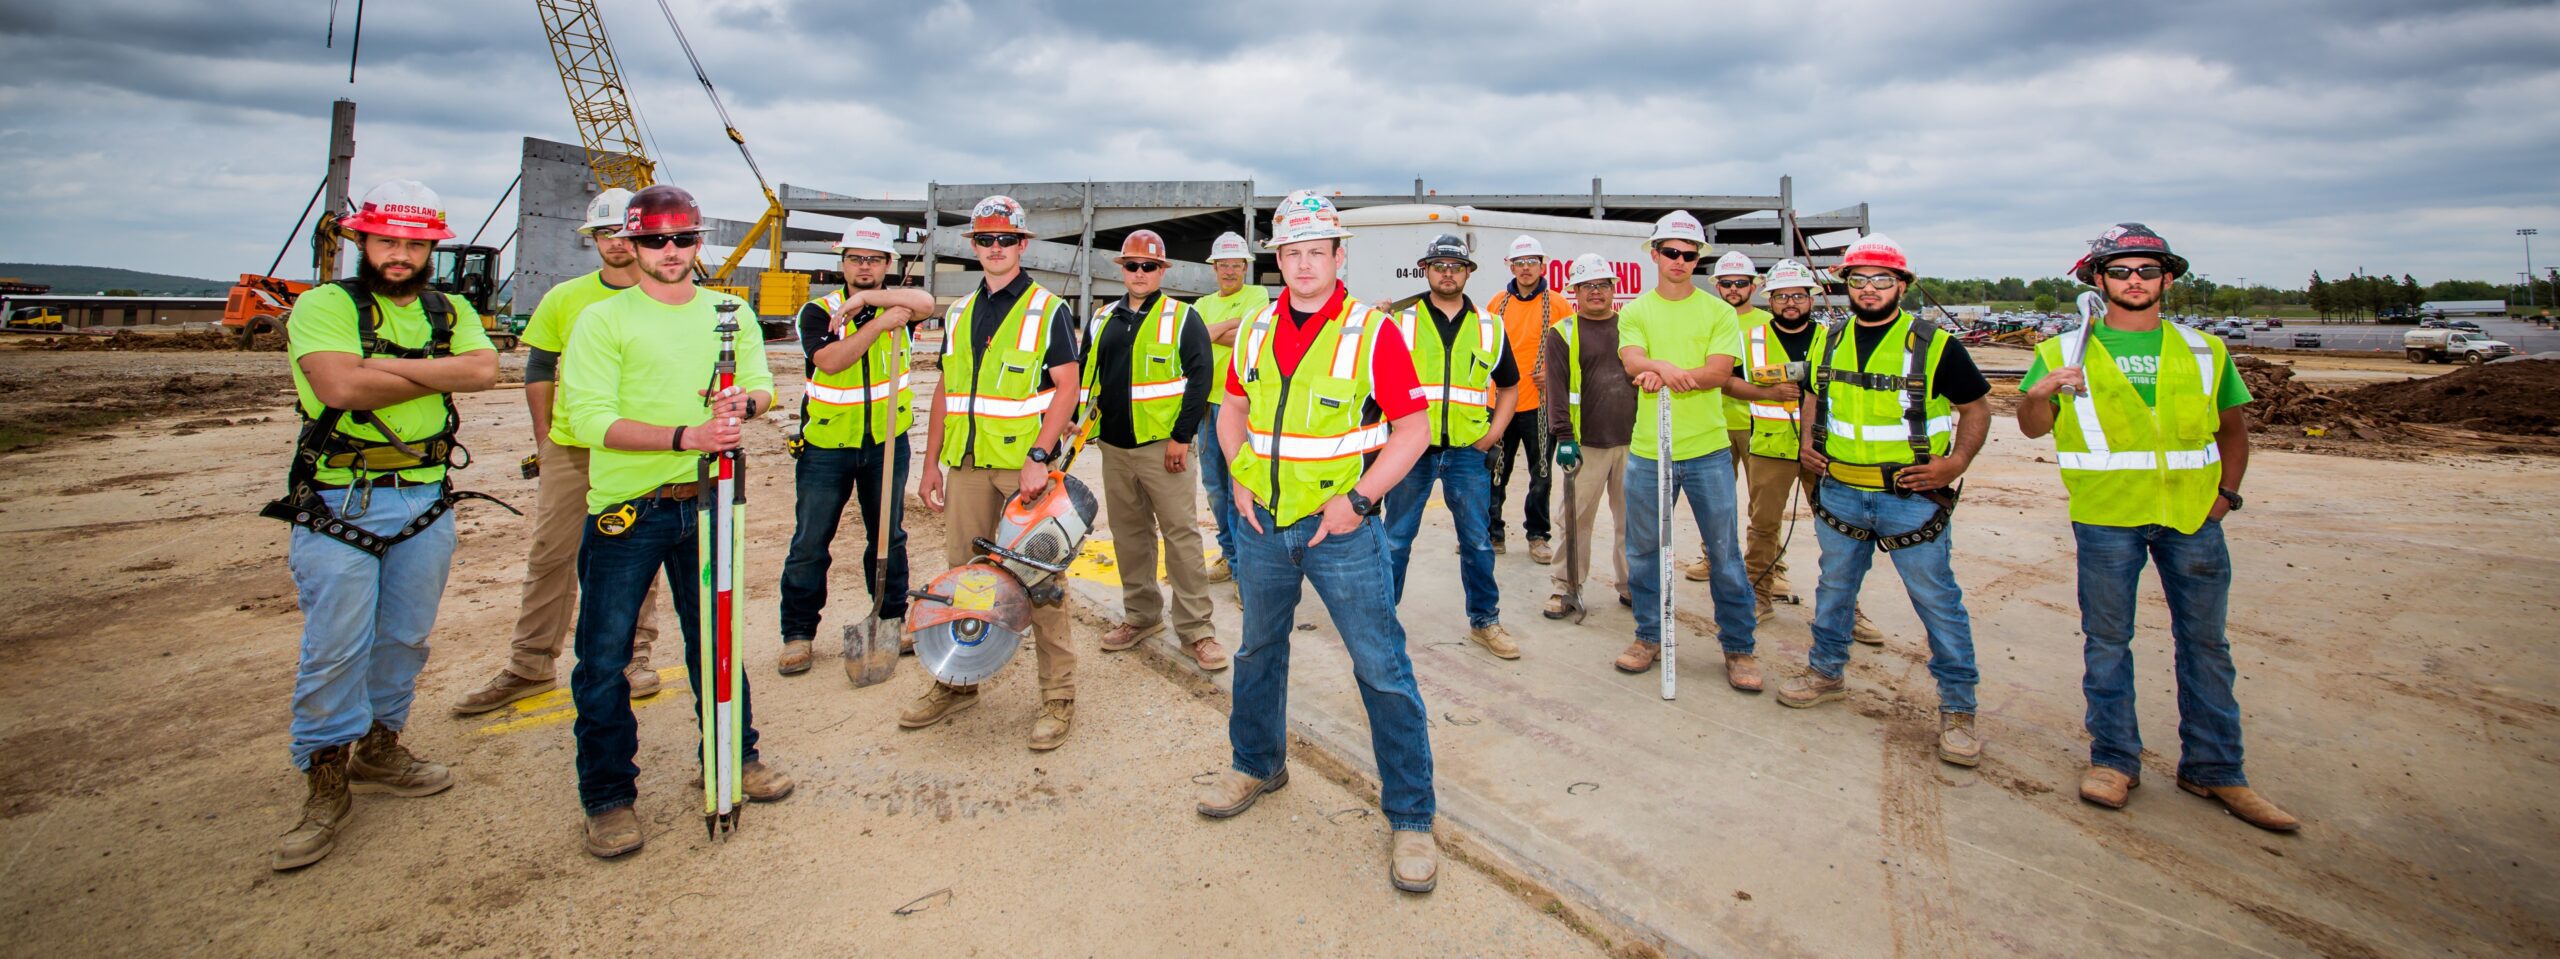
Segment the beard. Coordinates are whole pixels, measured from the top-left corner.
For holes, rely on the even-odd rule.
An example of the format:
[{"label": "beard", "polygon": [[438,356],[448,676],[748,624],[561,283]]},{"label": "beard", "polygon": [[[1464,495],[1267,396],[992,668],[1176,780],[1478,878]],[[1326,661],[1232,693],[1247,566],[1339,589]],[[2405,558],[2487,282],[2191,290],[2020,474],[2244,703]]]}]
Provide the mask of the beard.
[{"label": "beard", "polygon": [[658,262],[647,257],[641,257],[641,269],[644,274],[661,283],[672,284],[689,283],[692,278],[693,264],[689,260],[681,262],[671,268],[665,273],[660,272],[661,268]]},{"label": "beard", "polygon": [[2140,311],[2148,309],[2158,304],[2160,296],[2145,291],[2129,290],[2122,294],[2112,293],[2105,294],[2105,298],[2111,306],[2129,311]]},{"label": "beard", "polygon": [[1805,320],[1811,313],[1811,307],[1788,306],[1775,309],[1772,314],[1776,320],[1792,325]]},{"label": "beard", "polygon": [[367,257],[359,255],[358,276],[370,292],[395,300],[405,299],[418,296],[428,287],[429,275],[423,265],[413,269],[405,280],[396,282],[389,280]]},{"label": "beard", "polygon": [[864,291],[882,288],[883,284],[882,279],[874,278],[867,281],[848,272],[845,276],[846,287],[856,291]]},{"label": "beard", "polygon": [[1859,304],[1853,297],[1850,303],[1851,312],[1860,320],[1872,322],[1896,317],[1901,311],[1899,300],[1889,300],[1882,306],[1872,310]]}]

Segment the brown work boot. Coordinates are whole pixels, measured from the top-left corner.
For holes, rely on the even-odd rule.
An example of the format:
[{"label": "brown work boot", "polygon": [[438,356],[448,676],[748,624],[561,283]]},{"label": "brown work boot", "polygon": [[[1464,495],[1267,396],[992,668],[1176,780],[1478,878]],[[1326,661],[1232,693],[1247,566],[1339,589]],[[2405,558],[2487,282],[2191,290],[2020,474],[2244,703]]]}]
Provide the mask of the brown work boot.
[{"label": "brown work boot", "polygon": [[627,805],[587,816],[584,832],[584,846],[587,852],[600,859],[608,859],[624,855],[640,849],[646,841],[642,825],[633,808]]},{"label": "brown work boot", "polygon": [[1853,607],[1853,625],[1850,637],[1857,642],[1869,645],[1880,645],[1884,643],[1884,636],[1880,631],[1864,613],[1862,607]]},{"label": "brown work boot", "polygon": [[2290,832],[2299,829],[2300,821],[2257,793],[2250,786],[2202,786],[2180,778],[2176,781],[2179,788],[2192,794],[2220,802],[2231,814],[2254,826],[2271,831]]},{"label": "brown work boot", "polygon": [[1685,579],[1696,582],[1709,582],[1712,578],[1712,567],[1709,558],[1702,556],[1683,567]]},{"label": "brown work boot", "polygon": [[309,865],[327,856],[333,850],[335,840],[351,818],[352,800],[348,787],[346,765],[350,749],[342,744],[315,751],[310,758],[310,768],[305,772],[308,793],[297,824],[282,838],[271,862],[275,871],[287,871]]},{"label": "brown work boot", "polygon": [[1033,726],[1029,741],[1030,748],[1035,751],[1046,751],[1054,749],[1062,745],[1072,727],[1074,710],[1074,701],[1070,699],[1048,699],[1043,702],[1040,713]]},{"label": "brown work boot", "polygon": [[1104,634],[1099,647],[1106,652],[1124,651],[1138,645],[1162,630],[1165,625],[1161,622],[1145,626],[1123,623],[1115,626]]},{"label": "brown work boot", "polygon": [[2122,809],[2127,804],[2130,790],[2139,786],[2139,778],[2105,766],[2092,765],[2084,774],[2079,786],[2079,795],[2084,801],[2112,809]]},{"label": "brown work boot", "polygon": [[901,713],[898,720],[900,727],[911,729],[925,728],[942,721],[952,714],[977,704],[978,694],[974,686],[965,690],[936,681]]},{"label": "brown work boot", "polygon": [[1967,767],[1977,766],[1980,762],[1983,745],[1974,728],[1974,717],[1973,713],[1941,712],[1940,720],[1938,755],[1941,760],[1950,764]]},{"label": "brown work boot", "polygon": [[1724,656],[1725,668],[1729,685],[1738,690],[1749,692],[1760,692],[1763,688],[1763,678],[1754,654],[1726,652]]},{"label": "brown work boot", "polygon": [[1577,598],[1558,593],[1551,595],[1542,609],[1542,617],[1551,620],[1573,619],[1578,622],[1583,618],[1584,610]]},{"label": "brown work boot", "polygon": [[777,664],[779,675],[792,676],[808,672],[812,667],[814,656],[813,639],[806,637],[790,637],[785,639]]},{"label": "brown work boot", "polygon": [[1549,540],[1545,538],[1531,538],[1529,542],[1529,554],[1534,563],[1541,565],[1551,565],[1556,559],[1555,551]]},{"label": "brown work boot", "polygon": [[1423,831],[1397,830],[1392,833],[1391,860],[1391,883],[1399,890],[1415,893],[1429,893],[1435,888],[1439,863],[1439,851],[1431,833]]},{"label": "brown work boot", "polygon": [[754,802],[776,802],[791,794],[796,785],[790,774],[760,758],[747,762],[740,771],[740,789],[747,799]]},{"label": "brown work boot", "polygon": [[1197,795],[1196,807],[1199,814],[1211,818],[1230,818],[1247,810],[1264,794],[1278,791],[1288,783],[1286,767],[1269,779],[1256,779],[1232,768],[1220,771],[1210,783],[1204,785]]},{"label": "brown work boot", "polygon": [[1502,555],[1507,553],[1507,537],[1496,535],[1491,540],[1491,551],[1497,555]]},{"label": "brown work boot", "polygon": [[1827,702],[1847,698],[1845,677],[1827,677],[1809,669],[1805,674],[1784,684],[1778,692],[1777,700],[1783,705],[1799,708],[1808,708]]},{"label": "brown work boot", "polygon": [[1759,593],[1755,601],[1755,621],[1759,624],[1765,624],[1775,617],[1775,604],[1769,593]]},{"label": "brown work boot", "polygon": [[1651,670],[1659,656],[1660,650],[1658,645],[1645,643],[1639,640],[1631,642],[1614,661],[1615,668],[1623,672],[1639,674]]},{"label": "brown work boot", "polygon": [[1233,580],[1233,571],[1227,559],[1221,557],[1210,562],[1207,569],[1209,583],[1225,583]]},{"label": "brown work boot", "polygon": [[1499,658],[1508,660],[1520,658],[1521,652],[1505,627],[1497,623],[1471,629],[1468,635],[1469,640]]},{"label": "brown work boot", "polygon": [[1187,645],[1197,667],[1204,671],[1213,672],[1226,669],[1230,663],[1230,657],[1214,636],[1204,636],[1192,641]]},{"label": "brown work boot", "polygon": [[659,693],[661,686],[661,680],[656,671],[644,663],[633,663],[625,669],[624,674],[629,687],[629,698],[635,700]]},{"label": "brown work boot", "polygon": [[511,703],[549,691],[557,686],[554,679],[528,680],[502,669],[487,684],[467,694],[450,708],[452,715],[459,717],[478,715],[489,712]]},{"label": "brown work boot", "polygon": [[451,786],[448,767],[421,759],[399,742],[398,733],[377,722],[351,750],[347,764],[347,778],[351,792],[382,793],[404,797],[421,797],[441,792]]}]

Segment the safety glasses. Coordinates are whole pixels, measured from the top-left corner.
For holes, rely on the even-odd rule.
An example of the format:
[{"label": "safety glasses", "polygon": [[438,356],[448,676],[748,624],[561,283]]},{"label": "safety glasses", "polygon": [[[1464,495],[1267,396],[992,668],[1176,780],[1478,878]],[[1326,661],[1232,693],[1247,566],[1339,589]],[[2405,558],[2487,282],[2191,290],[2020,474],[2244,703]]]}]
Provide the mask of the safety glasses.
[{"label": "safety glasses", "polygon": [[998,247],[1011,248],[1020,244],[1023,238],[1016,234],[982,234],[971,237],[973,245],[981,249]]},{"label": "safety glasses", "polygon": [[1755,281],[1748,279],[1721,279],[1715,282],[1717,287],[1723,289],[1745,289],[1753,285]]},{"label": "safety glasses", "polygon": [[1119,265],[1125,270],[1140,273],[1153,273],[1163,268],[1164,264],[1151,261],[1132,260],[1123,262]]},{"label": "safety glasses", "polygon": [[1851,289],[1875,288],[1880,289],[1889,289],[1899,286],[1901,282],[1900,278],[1892,274],[1879,273],[1851,274],[1843,277],[1844,284]]},{"label": "safety glasses", "polygon": [[700,244],[702,239],[700,234],[683,234],[642,236],[631,238],[634,243],[643,249],[660,250],[672,245],[679,249],[690,249]]},{"label": "safety glasses", "polygon": [[1799,302],[1809,302],[1813,299],[1810,294],[1802,292],[1790,292],[1786,293],[1774,293],[1770,295],[1770,300],[1774,303]]},{"label": "safety glasses", "polygon": [[1700,258],[1700,253],[1696,251],[1681,250],[1657,246],[1653,252],[1676,262],[1694,262]]},{"label": "safety glasses", "polygon": [[842,258],[847,264],[855,266],[885,266],[889,261],[889,257],[878,255],[859,255],[847,254]]},{"label": "safety glasses", "polygon": [[1425,269],[1434,272],[1449,274],[1458,274],[1467,272],[1472,269],[1471,265],[1453,261],[1434,261],[1424,264]]},{"label": "safety glasses", "polygon": [[2163,267],[2156,265],[2135,266],[2106,266],[2101,271],[2110,279],[2122,281],[2137,276],[2144,280],[2156,280],[2166,272]]}]

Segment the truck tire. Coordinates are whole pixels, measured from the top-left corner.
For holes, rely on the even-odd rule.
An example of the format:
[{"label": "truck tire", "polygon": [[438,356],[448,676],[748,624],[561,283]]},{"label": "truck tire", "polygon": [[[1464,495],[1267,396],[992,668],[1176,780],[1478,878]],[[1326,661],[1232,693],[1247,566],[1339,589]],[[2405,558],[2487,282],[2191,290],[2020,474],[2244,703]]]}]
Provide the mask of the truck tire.
[{"label": "truck tire", "polygon": [[2475,351],[2466,355],[2466,363],[2470,366],[2476,367],[2483,365],[2486,361],[2483,354]]},{"label": "truck tire", "polygon": [[2428,358],[2425,352],[2415,348],[2404,350],[2409,361],[2413,363],[2422,364],[2428,362]]}]

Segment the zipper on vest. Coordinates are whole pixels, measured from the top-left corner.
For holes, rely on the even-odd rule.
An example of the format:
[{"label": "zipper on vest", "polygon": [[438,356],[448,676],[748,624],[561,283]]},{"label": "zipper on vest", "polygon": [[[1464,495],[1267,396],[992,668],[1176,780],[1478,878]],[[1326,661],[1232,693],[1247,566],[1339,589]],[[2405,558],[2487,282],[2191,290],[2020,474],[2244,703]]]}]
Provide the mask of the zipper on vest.
[{"label": "zipper on vest", "polygon": [[[1280,379],[1280,388],[1274,411],[1274,419],[1270,435],[1272,452],[1269,471],[1272,503],[1270,509],[1275,524],[1279,522],[1282,495],[1281,474],[1282,458],[1280,454],[1289,391],[1295,375],[1282,375]],[[1302,369],[1307,359],[1303,355],[1300,361]],[[1276,361],[1273,372],[1277,372]]]}]

